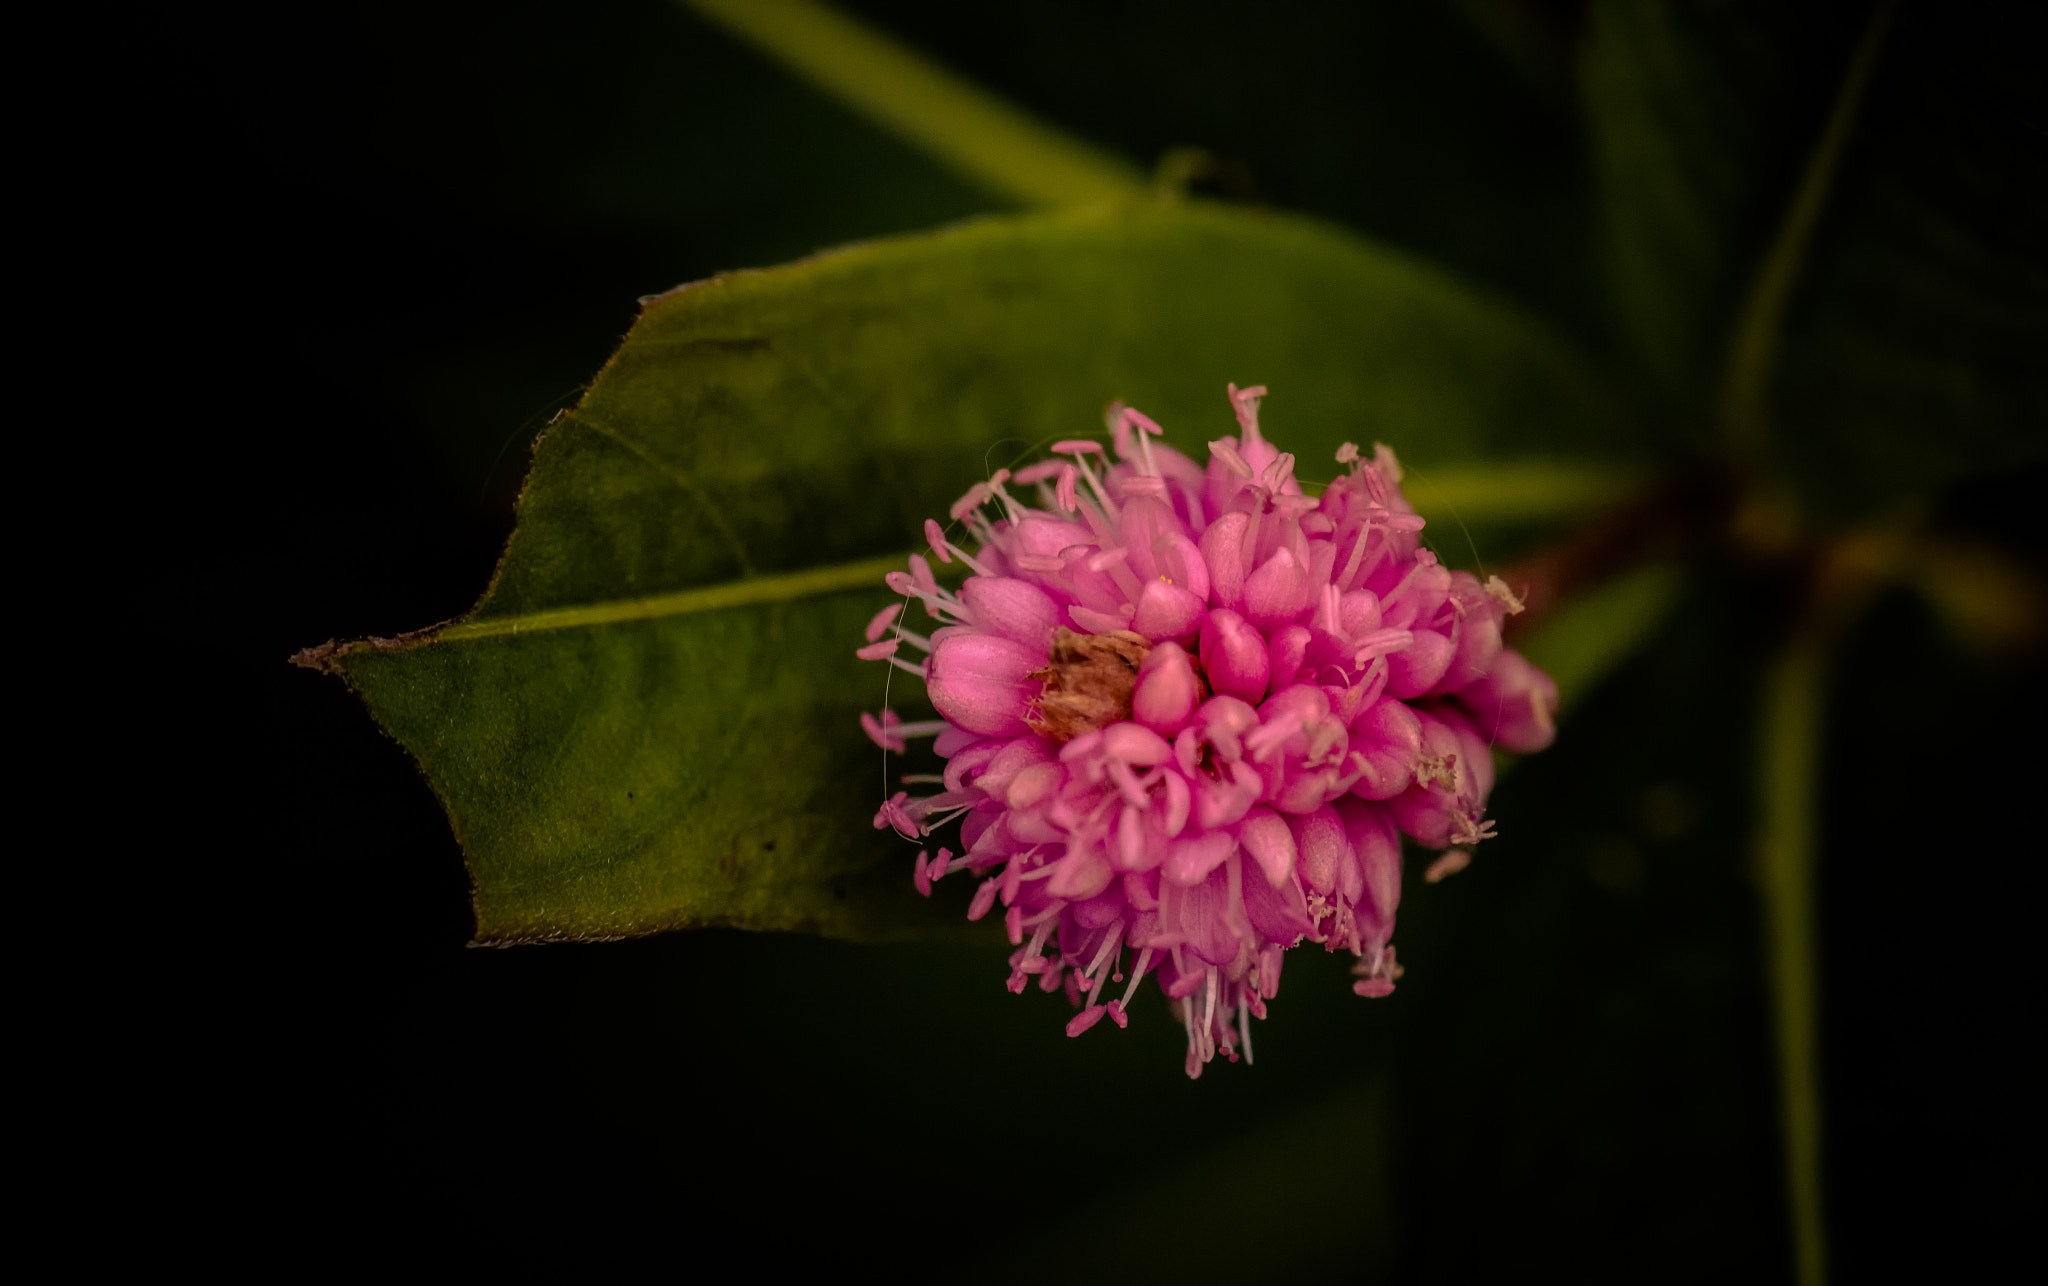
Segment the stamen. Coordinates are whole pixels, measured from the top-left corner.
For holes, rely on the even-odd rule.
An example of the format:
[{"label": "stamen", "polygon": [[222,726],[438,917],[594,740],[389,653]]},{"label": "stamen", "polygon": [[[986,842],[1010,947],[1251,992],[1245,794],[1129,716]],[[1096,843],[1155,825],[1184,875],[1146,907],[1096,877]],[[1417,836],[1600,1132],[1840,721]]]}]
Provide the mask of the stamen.
[{"label": "stamen", "polygon": [[1344,725],[1334,719],[1312,723],[1304,721],[1304,730],[1310,740],[1303,760],[1307,766],[1316,766],[1345,731]]},{"label": "stamen", "polygon": [[[1025,972],[1040,972],[1045,966],[1042,961],[1041,951],[1053,923],[1051,918],[1040,920],[1026,949]],[[1028,967],[1033,961],[1040,962],[1037,970]]]},{"label": "stamen", "polygon": [[984,576],[993,575],[983,564],[958,546],[947,542],[947,550],[977,575]]},{"label": "stamen", "polygon": [[1247,1066],[1254,1065],[1253,1053],[1249,1027],[1248,1007],[1245,1000],[1241,995],[1238,1005],[1239,1032]]},{"label": "stamen", "polygon": [[1127,560],[1129,551],[1126,547],[1118,546],[1111,548],[1103,549],[1096,553],[1087,557],[1084,564],[1088,570],[1099,573],[1107,571],[1112,567]]},{"label": "stamen", "polygon": [[893,604],[878,611],[866,627],[865,636],[869,643],[877,642],[888,629],[890,624],[903,610],[905,604]]},{"label": "stamen", "polygon": [[977,483],[950,506],[949,517],[956,522],[964,519],[988,499],[991,492],[986,483]]},{"label": "stamen", "polygon": [[1254,760],[1264,762],[1289,739],[1298,733],[1306,734],[1310,731],[1308,719],[1294,720],[1280,719],[1251,730],[1243,738],[1244,746]]},{"label": "stamen", "polygon": [[1353,545],[1342,574],[1335,579],[1334,583],[1341,591],[1346,592],[1355,587],[1354,576],[1358,571],[1371,533],[1370,522],[1365,522],[1359,526],[1356,540]]},{"label": "stamen", "polygon": [[1487,594],[1501,604],[1509,616],[1518,614],[1525,610],[1526,604],[1522,599],[1515,595],[1508,585],[1496,574],[1489,577],[1484,587]]},{"label": "stamen", "polygon": [[1030,485],[1055,476],[1064,468],[1069,467],[1063,460],[1043,460],[1024,467],[1016,472],[1010,480],[1022,485]]},{"label": "stamen", "polygon": [[1111,432],[1116,457],[1129,462],[1132,456],[1130,441],[1130,424],[1125,414],[1128,409],[1121,399],[1113,400],[1105,409],[1104,416],[1105,427]]},{"label": "stamen", "polygon": [[886,751],[904,753],[908,750],[901,731],[904,726],[893,711],[885,708],[879,720],[864,711],[860,717],[863,730],[869,738]]},{"label": "stamen", "polygon": [[1127,1008],[1136,990],[1146,973],[1154,953],[1152,948],[1148,946],[1141,949],[1124,995],[1119,1002],[1120,1007]]},{"label": "stamen", "polygon": [[1004,507],[1006,516],[1013,526],[1022,523],[1027,509],[1010,496],[1004,484],[1012,478],[1008,469],[998,469],[990,484],[996,497]]},{"label": "stamen", "polygon": [[1080,507],[1075,485],[1080,473],[1071,463],[1062,463],[1055,490],[1055,503],[1064,512],[1076,512]]},{"label": "stamen", "polygon": [[1414,643],[1414,634],[1411,630],[1390,628],[1373,631],[1360,640],[1354,659],[1354,665],[1362,665],[1381,656],[1406,650]]},{"label": "stamen", "polygon": [[1399,486],[1404,476],[1404,472],[1392,448],[1382,443],[1375,443],[1374,468],[1383,475],[1389,484]]},{"label": "stamen", "polygon": [[925,834],[931,834],[956,818],[971,810],[973,804],[966,804],[931,819],[925,822],[922,829]]},{"label": "stamen", "polygon": [[1453,848],[1447,850],[1429,865],[1424,876],[1426,882],[1433,884],[1466,868],[1470,863],[1473,854],[1468,850],[1459,848]]},{"label": "stamen", "polygon": [[1321,589],[1317,611],[1312,621],[1313,625],[1339,637],[1343,637],[1340,606],[1340,592],[1334,584],[1326,584]]},{"label": "stamen", "polygon": [[1205,1046],[1204,1061],[1209,1061],[1214,1051],[1214,1024],[1220,986],[1217,967],[1211,965],[1205,971],[1206,992],[1202,1028]]},{"label": "stamen", "polygon": [[1242,481],[1249,481],[1253,475],[1252,467],[1227,440],[1219,439],[1208,443],[1209,450],[1213,456],[1222,460],[1228,471],[1236,475]]},{"label": "stamen", "polygon": [[1120,917],[1112,926],[1101,947],[1083,974],[1092,980],[1087,999],[1087,1006],[1095,1006],[1106,977],[1101,968],[1108,957],[1120,949],[1123,922]]},{"label": "stamen", "polygon": [[[1094,471],[1089,465],[1086,456],[1076,456],[1075,464],[1101,507],[1104,515],[1112,522],[1119,521],[1120,509],[1110,497],[1105,487]],[[1103,541],[1105,545],[1119,543],[1115,540]],[[1097,451],[1101,451],[1098,443],[1096,447]]]},{"label": "stamen", "polygon": [[924,664],[913,664],[893,655],[888,658],[890,664],[922,679],[928,679],[928,674]]},{"label": "stamen", "polygon": [[1267,392],[1266,386],[1250,386],[1240,391],[1233,383],[1228,385],[1229,395],[1245,435],[1244,441],[1248,443],[1262,441],[1258,423],[1258,411],[1261,399]]},{"label": "stamen", "polygon": [[1149,476],[1158,476],[1158,471],[1149,449],[1149,436],[1163,436],[1163,428],[1144,414],[1126,406],[1121,418],[1124,423],[1137,429],[1137,445],[1143,473]]},{"label": "stamen", "polygon": [[1104,1015],[1105,1010],[1091,1002],[1089,1006],[1070,1020],[1066,1027],[1066,1034],[1070,1037],[1077,1037],[1095,1026]]},{"label": "stamen", "polygon": [[1446,791],[1456,790],[1456,768],[1457,754],[1422,754],[1417,757],[1415,772],[1415,781],[1418,787],[1428,788],[1432,782],[1440,782]]},{"label": "stamen", "polygon": [[1490,819],[1479,821],[1469,813],[1454,814],[1455,824],[1449,838],[1454,844],[1475,845],[1485,840],[1497,837],[1494,830],[1495,822]]},{"label": "stamen", "polygon": [[1261,481],[1266,488],[1277,496],[1282,493],[1285,483],[1291,479],[1296,458],[1290,453],[1281,453],[1267,467],[1261,477]]}]

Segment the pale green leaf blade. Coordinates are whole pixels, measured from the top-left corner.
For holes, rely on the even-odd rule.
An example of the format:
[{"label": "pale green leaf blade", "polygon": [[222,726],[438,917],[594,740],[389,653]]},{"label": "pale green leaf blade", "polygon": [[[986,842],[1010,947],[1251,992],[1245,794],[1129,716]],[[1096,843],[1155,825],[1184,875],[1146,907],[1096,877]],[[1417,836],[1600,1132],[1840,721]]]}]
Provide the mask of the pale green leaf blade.
[{"label": "pale green leaf blade", "polygon": [[1098,431],[1102,405],[1119,395],[1157,416],[1172,443],[1201,456],[1206,440],[1232,430],[1224,382],[1267,383],[1269,431],[1314,473],[1342,441],[1388,440],[1425,469],[1500,453],[1556,459],[1552,480],[1594,495],[1574,459],[1623,453],[1631,440],[1627,415],[1570,351],[1505,305],[1430,268],[1312,222],[1207,208],[1151,206],[998,220],[857,247],[779,269],[721,277],[656,298],[579,407],[552,426],[538,448],[516,530],[491,591],[463,623],[399,643],[324,652],[421,764],[447,808],[471,864],[481,940],[615,936],[712,923],[873,937],[925,919],[904,877],[902,842],[869,826],[884,783],[879,753],[858,730],[858,714],[890,701],[905,709],[922,700],[917,679],[853,659],[866,618],[890,600],[878,576],[967,485],[1049,439]]}]

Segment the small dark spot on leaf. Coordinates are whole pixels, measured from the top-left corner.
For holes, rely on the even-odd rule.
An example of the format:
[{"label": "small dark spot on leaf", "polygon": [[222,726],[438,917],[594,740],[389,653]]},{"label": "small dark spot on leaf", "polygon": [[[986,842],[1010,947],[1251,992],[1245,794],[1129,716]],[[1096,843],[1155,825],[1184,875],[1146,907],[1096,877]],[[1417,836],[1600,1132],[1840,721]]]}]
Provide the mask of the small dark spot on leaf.
[{"label": "small dark spot on leaf", "polygon": [[776,846],[776,841],[772,840],[763,841],[762,848],[766,851],[773,851]]},{"label": "small dark spot on leaf", "polygon": [[845,900],[846,893],[843,887],[835,887],[834,892],[835,898],[839,900]]},{"label": "small dark spot on leaf", "polygon": [[627,795],[628,800],[631,801],[635,798],[634,792],[628,790]]}]

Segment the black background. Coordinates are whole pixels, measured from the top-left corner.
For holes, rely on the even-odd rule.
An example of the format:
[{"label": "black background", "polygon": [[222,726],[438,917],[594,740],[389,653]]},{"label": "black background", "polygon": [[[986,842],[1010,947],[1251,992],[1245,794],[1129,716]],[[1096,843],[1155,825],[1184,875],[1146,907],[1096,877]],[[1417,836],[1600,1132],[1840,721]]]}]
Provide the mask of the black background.
[{"label": "black background", "polygon": [[[612,945],[472,951],[462,859],[425,784],[336,681],[285,665],[300,646],[421,627],[464,611],[490,574],[533,434],[602,362],[648,294],[678,282],[1000,207],[673,5],[618,3],[365,5],[124,18],[121,77],[139,105],[120,133],[97,323],[123,322],[150,420],[134,434],[141,530],[125,635],[147,646],[155,690],[137,750],[168,784],[152,828],[201,858],[143,870],[137,909],[192,967],[139,967],[142,1126],[124,1147],[147,1159],[152,1205],[217,1247],[271,1245],[287,1266],[437,1247],[479,1271],[633,1266],[646,1254],[685,1273],[736,1251],[755,1264],[959,1277],[1321,1274],[1409,1280],[1777,1278],[1789,1262],[1755,899],[1746,866],[1752,703],[1783,595],[1748,567],[1706,558],[1677,616],[1495,796],[1504,839],[1456,881],[1410,888],[1399,941],[1411,973],[1391,1001],[1351,998],[1340,963],[1295,954],[1255,1069],[1221,1066],[1185,1083],[1172,1020],[1141,1003],[1129,1031],[1062,1038],[1063,1002],[1002,992],[1002,947],[871,947],[711,931]],[[1846,646],[1830,692],[1823,930],[1830,1217],[1842,1279],[1990,1259],[2041,1202],[2018,1140],[2034,1119],[2018,1050],[2041,1019],[2028,961],[2038,655],[1972,650],[1902,591],[1879,602]],[[999,9],[891,1],[848,6],[1028,107],[1140,164],[1183,142],[1228,159],[1216,194],[1324,214],[1449,262],[1604,347],[1570,71],[1573,7],[1536,5],[1507,54],[1451,6],[1049,4]],[[1816,6],[1783,47],[1771,100],[1784,137],[1764,175],[1790,175],[1832,88],[1859,7]],[[2039,470],[1981,475],[1941,497],[1942,524],[2036,559]],[[1913,45],[1941,102],[2031,55],[1966,19]]]}]

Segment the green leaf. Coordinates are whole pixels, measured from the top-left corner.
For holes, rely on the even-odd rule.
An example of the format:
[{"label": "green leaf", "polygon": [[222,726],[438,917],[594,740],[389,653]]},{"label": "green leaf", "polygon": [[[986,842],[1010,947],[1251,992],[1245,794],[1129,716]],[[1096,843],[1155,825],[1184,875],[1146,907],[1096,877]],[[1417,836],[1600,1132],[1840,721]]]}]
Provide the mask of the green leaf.
[{"label": "green leaf", "polygon": [[1731,91],[1725,69],[1702,29],[1723,15],[1700,12],[1704,6],[1648,0],[1598,0],[1589,7],[1580,63],[1580,84],[1591,146],[1599,223],[1600,260],[1618,341],[1668,394],[1697,391],[1716,357],[1722,322],[1747,268],[1735,235],[1753,192],[1744,104]]},{"label": "green leaf", "polygon": [[1660,563],[1625,574],[1559,609],[1520,650],[1553,678],[1559,688],[1561,711],[1569,713],[1600,681],[1647,643],[1676,605],[1685,582],[1681,567]]},{"label": "green leaf", "polygon": [[2048,92],[2039,73],[2042,26],[2038,5],[1997,4],[1981,6],[1901,5],[1812,250],[1805,284],[1789,308],[1774,417],[1778,455],[1810,509],[1833,521],[1859,520],[1976,472],[2040,462],[2048,450],[2048,252],[2048,151],[2041,122],[2048,116]]},{"label": "green leaf", "polygon": [[1137,197],[1146,190],[1146,179],[1135,167],[1065,134],[866,25],[813,0],[681,0],[687,7],[751,44],[858,113],[917,146],[965,178],[999,196],[1026,205],[1071,205]]},{"label": "green leaf", "polygon": [[1627,453],[1631,426],[1617,403],[1566,348],[1503,304],[1413,260],[1309,221],[1190,206],[1141,206],[984,221],[933,234],[862,245],[776,270],[732,274],[656,296],[582,402],[541,439],[504,561],[482,603],[459,624],[412,637],[319,649],[303,658],[341,673],[418,762],[446,807],[470,865],[480,941],[612,937],[708,923],[878,937],[937,922],[908,889],[902,842],[869,826],[880,794],[894,785],[857,723],[859,711],[921,700],[916,679],[854,658],[866,619],[891,600],[880,577],[968,484],[1055,438],[1087,434],[1117,396],[1154,413],[1184,450],[1233,430],[1224,383],[1267,383],[1269,432],[1314,469],[1344,441],[1387,440],[1426,468],[1488,454],[1600,457]]},{"label": "green leaf", "polygon": [[1760,468],[1787,473],[1807,511],[1834,522],[1859,520],[1972,473],[2041,459],[2048,389],[2037,354],[2048,341],[2048,243],[2040,236],[2048,195],[2041,137],[2038,19],[2026,5],[1806,7],[1598,0],[1590,7],[1580,69],[1600,214],[1600,253],[1617,336],[1681,417],[1704,429],[1718,363],[1724,438]]}]

